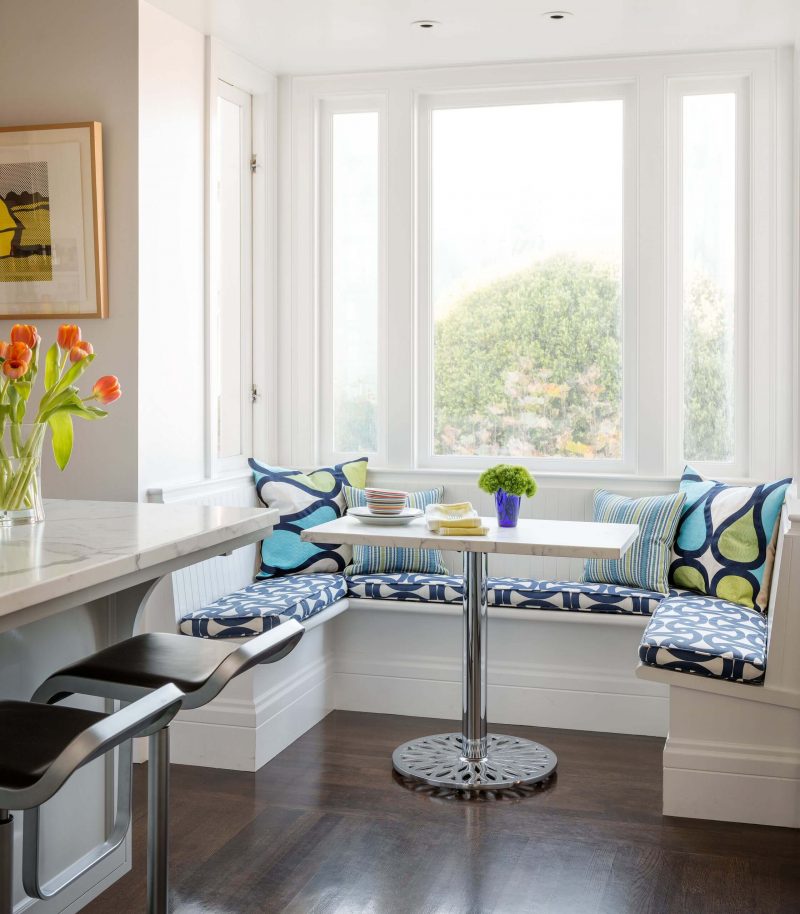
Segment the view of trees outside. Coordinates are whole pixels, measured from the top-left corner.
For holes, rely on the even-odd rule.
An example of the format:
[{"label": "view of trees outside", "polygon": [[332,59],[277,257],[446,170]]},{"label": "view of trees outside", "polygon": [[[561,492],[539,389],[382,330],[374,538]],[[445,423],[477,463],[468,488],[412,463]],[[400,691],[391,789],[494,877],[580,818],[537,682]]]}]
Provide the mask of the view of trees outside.
[{"label": "view of trees outside", "polygon": [[710,95],[685,96],[683,100],[683,255],[684,454],[686,460],[730,462],[734,455],[734,364],[735,204],[736,96],[730,92]]},{"label": "view of trees outside", "polygon": [[[622,292],[623,106],[620,100],[433,110],[432,118],[431,246],[434,329],[433,453],[445,456],[571,457],[617,459],[622,457]],[[684,451],[688,460],[730,461],[733,455],[734,395],[735,95],[719,94],[683,98],[683,237]],[[336,451],[373,452],[377,445],[378,119],[375,113],[334,115],[333,143],[333,294],[335,362],[334,429]],[[647,384],[647,348],[639,353],[641,382]]]},{"label": "view of trees outside", "polygon": [[443,110],[433,111],[432,229],[434,338],[434,454],[538,457],[620,458],[622,454],[622,313],[621,288],[623,187],[623,104],[620,99]]},{"label": "view of trees outside", "polygon": [[378,343],[379,249],[379,115],[368,111],[335,113],[331,120],[331,286],[333,326],[333,351],[338,355],[333,361],[333,434],[335,451],[346,453],[374,453],[377,449]]}]

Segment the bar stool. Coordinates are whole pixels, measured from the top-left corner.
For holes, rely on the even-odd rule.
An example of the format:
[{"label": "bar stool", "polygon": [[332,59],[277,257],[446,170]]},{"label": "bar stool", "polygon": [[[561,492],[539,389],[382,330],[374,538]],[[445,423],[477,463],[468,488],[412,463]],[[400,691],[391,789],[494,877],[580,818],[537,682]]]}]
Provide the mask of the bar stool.
[{"label": "bar stool", "polygon": [[[17,809],[38,813],[40,806],[55,795],[69,778],[82,766],[140,735],[147,735],[166,726],[180,708],[182,693],[175,685],[166,685],[111,715],[84,710],[19,701],[0,701],[0,914],[13,914],[13,817],[8,810]],[[55,885],[49,885],[48,897],[62,891],[111,851],[89,853]]]},{"label": "bar stool", "polygon": [[[288,620],[270,631],[252,638],[234,649],[223,642],[167,633],[149,633],[136,636],[104,649],[53,674],[36,691],[33,701],[51,704],[75,693],[132,702],[167,683],[174,683],[182,693],[181,708],[187,710],[202,707],[216,697],[232,679],[259,664],[275,662],[290,654],[306,631],[296,620]],[[168,804],[169,782],[169,730],[165,727],[150,735],[149,743],[148,784],[148,914],[165,914],[168,910]]]}]

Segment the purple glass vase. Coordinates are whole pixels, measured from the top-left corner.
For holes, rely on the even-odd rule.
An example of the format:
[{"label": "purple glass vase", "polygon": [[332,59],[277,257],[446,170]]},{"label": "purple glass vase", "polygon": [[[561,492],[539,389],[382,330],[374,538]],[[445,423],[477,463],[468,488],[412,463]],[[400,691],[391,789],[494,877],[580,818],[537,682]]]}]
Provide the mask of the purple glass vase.
[{"label": "purple glass vase", "polygon": [[498,523],[500,527],[516,527],[517,525],[521,503],[521,496],[511,494],[500,488],[495,493],[495,500]]}]

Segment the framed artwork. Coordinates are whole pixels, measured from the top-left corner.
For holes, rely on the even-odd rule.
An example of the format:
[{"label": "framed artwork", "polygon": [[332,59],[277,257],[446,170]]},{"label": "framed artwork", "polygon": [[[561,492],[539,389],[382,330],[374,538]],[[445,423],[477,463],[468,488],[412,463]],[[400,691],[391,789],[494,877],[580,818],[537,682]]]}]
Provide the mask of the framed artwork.
[{"label": "framed artwork", "polygon": [[101,128],[98,122],[21,127],[0,127],[0,318],[107,318],[107,281]]}]

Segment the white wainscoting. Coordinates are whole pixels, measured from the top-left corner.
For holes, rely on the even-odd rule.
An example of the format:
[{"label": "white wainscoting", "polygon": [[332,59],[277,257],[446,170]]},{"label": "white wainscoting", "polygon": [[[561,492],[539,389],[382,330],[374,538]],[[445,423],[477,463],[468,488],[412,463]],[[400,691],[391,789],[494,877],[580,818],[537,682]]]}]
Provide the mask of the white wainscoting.
[{"label": "white wainscoting", "polygon": [[[179,763],[248,770],[258,769],[333,709],[340,709],[458,719],[461,705],[461,608],[352,601],[343,601],[331,615],[311,621],[307,635],[291,656],[277,665],[261,667],[233,682],[222,696],[201,710],[181,713],[173,725],[173,759]],[[634,674],[644,618],[502,609],[490,610],[489,647],[489,715],[491,724],[515,724],[663,736],[668,732],[667,686],[638,679]],[[185,570],[173,577],[171,605],[148,615],[148,627],[174,631],[176,615],[209,602],[252,581],[257,551],[250,547]],[[539,494],[523,505],[523,516],[591,521],[595,480],[577,477],[541,478]],[[484,515],[493,515],[493,497],[479,491],[474,473],[438,473],[370,471],[369,483],[414,490],[443,485],[446,501],[471,500]],[[255,492],[249,474],[150,493],[151,500],[207,504],[253,505]],[[582,572],[581,560],[491,556],[490,574],[557,580],[578,578]],[[604,479],[598,482],[617,492],[634,495],[676,491],[677,480]],[[444,557],[453,571],[460,572],[460,555],[448,552]]]}]

